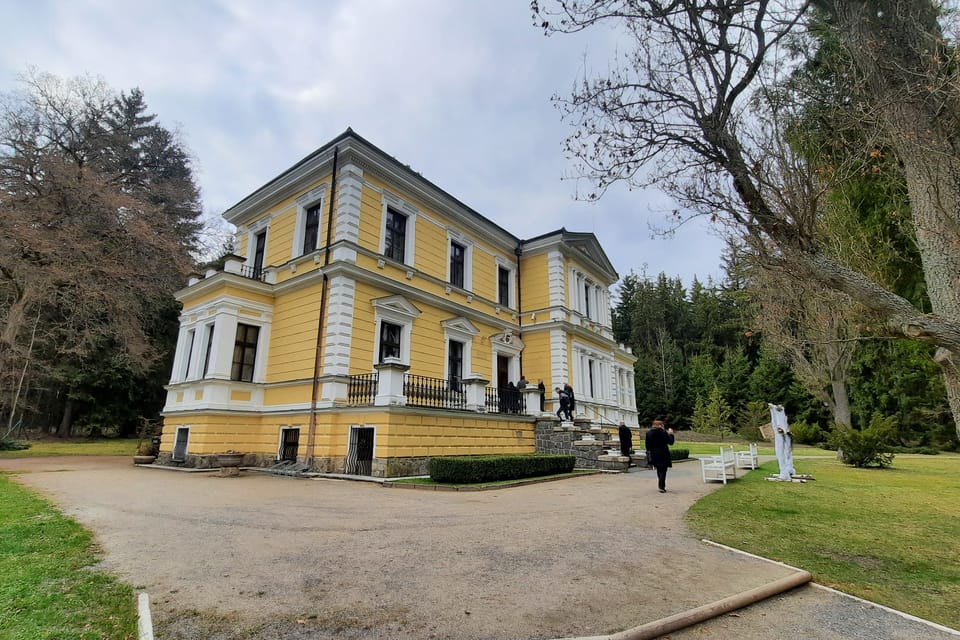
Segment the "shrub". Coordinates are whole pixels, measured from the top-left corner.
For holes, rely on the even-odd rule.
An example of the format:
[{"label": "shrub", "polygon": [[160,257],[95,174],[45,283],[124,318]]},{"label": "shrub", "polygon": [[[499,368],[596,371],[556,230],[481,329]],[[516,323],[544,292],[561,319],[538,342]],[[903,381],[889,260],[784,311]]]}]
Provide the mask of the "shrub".
[{"label": "shrub", "polygon": [[690,453],[689,449],[681,448],[670,448],[670,454],[671,460],[681,460],[688,459]]},{"label": "shrub", "polygon": [[895,453],[931,455],[939,455],[940,451],[933,447],[925,446],[911,447],[895,446],[891,447],[891,451]]},{"label": "shrub", "polygon": [[12,440],[0,440],[0,451],[9,451],[24,450],[29,449],[31,445],[28,443],[20,442]]},{"label": "shrub", "polygon": [[750,425],[748,426],[743,426],[738,430],[737,435],[749,442],[760,442],[765,440],[759,427],[754,425]]},{"label": "shrub", "polygon": [[812,445],[816,445],[827,440],[827,434],[820,426],[815,424],[811,425],[803,421],[798,421],[790,425],[790,429],[793,440],[796,444]]},{"label": "shrub", "polygon": [[896,419],[893,415],[884,419],[879,413],[874,413],[867,428],[858,431],[847,425],[835,425],[829,439],[830,445],[839,451],[841,461],[845,463],[859,468],[863,467],[876,466],[883,468],[891,465],[894,458],[893,448],[896,434]]},{"label": "shrub", "polygon": [[437,457],[430,460],[430,478],[436,482],[463,484],[489,482],[557,474],[572,472],[576,460],[574,456],[562,455],[513,455],[511,456],[483,456]]}]

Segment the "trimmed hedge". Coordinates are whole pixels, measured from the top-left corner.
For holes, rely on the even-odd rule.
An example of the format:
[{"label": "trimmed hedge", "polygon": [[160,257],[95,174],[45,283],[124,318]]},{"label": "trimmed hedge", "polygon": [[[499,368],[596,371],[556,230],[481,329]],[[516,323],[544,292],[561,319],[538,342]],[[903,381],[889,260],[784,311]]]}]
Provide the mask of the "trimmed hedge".
[{"label": "trimmed hedge", "polygon": [[433,481],[454,484],[467,484],[498,481],[567,473],[572,472],[576,461],[575,456],[565,455],[542,455],[465,456],[457,457],[435,457],[430,460],[430,476]]},{"label": "trimmed hedge", "polygon": [[689,458],[690,453],[689,449],[681,448],[669,448],[671,460],[683,460]]}]

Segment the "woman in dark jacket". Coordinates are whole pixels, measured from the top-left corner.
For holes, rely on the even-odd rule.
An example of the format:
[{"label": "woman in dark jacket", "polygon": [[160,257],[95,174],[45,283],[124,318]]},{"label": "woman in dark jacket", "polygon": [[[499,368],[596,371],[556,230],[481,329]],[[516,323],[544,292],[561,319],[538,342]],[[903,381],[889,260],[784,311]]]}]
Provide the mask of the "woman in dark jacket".
[{"label": "woman in dark jacket", "polygon": [[648,457],[648,464],[656,468],[658,480],[658,488],[660,493],[664,493],[666,489],[665,484],[667,470],[672,464],[669,448],[675,441],[673,428],[666,429],[662,420],[654,420],[651,429],[647,431],[645,438],[645,445]]}]

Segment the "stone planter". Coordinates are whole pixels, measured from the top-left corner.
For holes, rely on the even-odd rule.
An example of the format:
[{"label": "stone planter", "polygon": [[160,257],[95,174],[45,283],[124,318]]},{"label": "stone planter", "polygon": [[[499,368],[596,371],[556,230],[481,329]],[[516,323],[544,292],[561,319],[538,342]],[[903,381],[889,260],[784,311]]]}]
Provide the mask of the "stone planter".
[{"label": "stone planter", "polygon": [[135,455],[133,458],[133,464],[138,465],[142,464],[144,465],[149,464],[153,464],[157,456],[149,455]]},{"label": "stone planter", "polygon": [[220,469],[220,476],[239,476],[239,468],[243,461],[244,454],[236,452],[228,452],[226,453],[217,454],[217,459]]}]

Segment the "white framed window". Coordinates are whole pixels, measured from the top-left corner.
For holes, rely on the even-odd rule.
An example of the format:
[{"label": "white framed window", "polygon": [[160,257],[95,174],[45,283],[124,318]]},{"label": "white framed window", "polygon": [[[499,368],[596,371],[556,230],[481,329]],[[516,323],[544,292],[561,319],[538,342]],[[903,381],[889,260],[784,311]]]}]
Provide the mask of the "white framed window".
[{"label": "white framed window", "polygon": [[379,252],[387,258],[399,263],[413,266],[414,262],[416,221],[418,212],[414,206],[385,191],[382,196],[383,205]]},{"label": "white framed window", "polygon": [[231,366],[231,372],[230,379],[234,381],[253,382],[261,327],[249,324],[237,323],[236,335]]},{"label": "white framed window", "polygon": [[189,329],[187,332],[187,336],[184,345],[186,350],[185,357],[185,362],[181,372],[181,380],[186,380],[190,379],[191,374],[190,370],[193,359],[193,352],[195,344],[196,333],[196,329]]},{"label": "white framed window", "polygon": [[381,363],[385,357],[396,357],[404,364],[410,365],[411,340],[413,323],[420,311],[402,296],[396,295],[388,297],[372,300],[375,312],[375,340],[373,358],[373,365]]},{"label": "white framed window", "polygon": [[442,321],[441,324],[444,330],[445,350],[445,366],[444,377],[453,388],[455,384],[458,389],[463,377],[472,372],[472,354],[474,337],[479,333],[479,329],[463,316]]},{"label": "white framed window", "polygon": [[296,202],[296,219],[291,257],[296,257],[308,254],[318,249],[320,245],[320,233],[322,226],[324,197],[328,186],[322,185],[299,197]]},{"label": "white framed window", "polygon": [[515,276],[516,270],[515,265],[498,256],[496,260],[497,303],[501,306],[507,308],[516,308],[516,280]]},{"label": "white framed window", "polygon": [[210,322],[206,325],[204,333],[206,338],[204,346],[204,358],[202,371],[200,377],[205,379],[210,371],[210,369],[214,347],[215,327],[215,323]]},{"label": "white framed window", "polygon": [[452,229],[448,229],[448,262],[447,281],[452,285],[468,291],[472,289],[472,274],[473,242],[463,234]]},{"label": "white framed window", "polygon": [[243,275],[256,279],[262,279],[268,245],[269,230],[271,222],[271,216],[266,216],[248,227],[246,232],[247,238],[247,244],[246,261],[243,270]]}]

